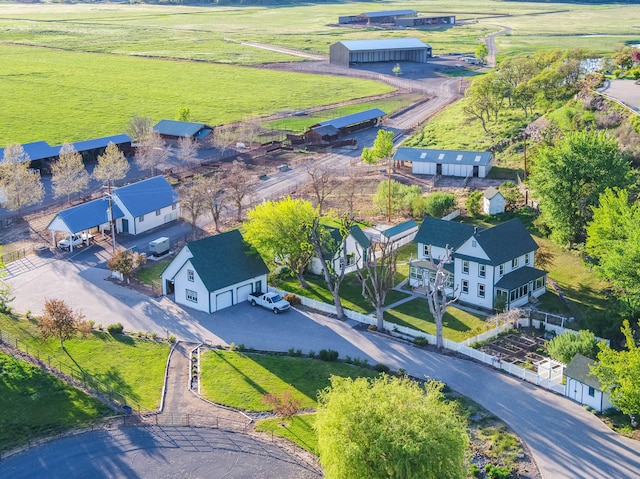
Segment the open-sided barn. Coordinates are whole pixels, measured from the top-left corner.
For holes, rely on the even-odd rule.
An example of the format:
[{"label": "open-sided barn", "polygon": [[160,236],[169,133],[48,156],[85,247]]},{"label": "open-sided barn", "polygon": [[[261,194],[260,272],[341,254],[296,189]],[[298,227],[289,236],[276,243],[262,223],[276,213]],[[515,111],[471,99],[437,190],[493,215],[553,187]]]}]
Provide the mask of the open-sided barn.
[{"label": "open-sided barn", "polygon": [[410,17],[404,17],[395,19],[394,23],[396,26],[409,27],[429,26],[446,25],[455,25],[455,16],[449,15],[444,16],[432,16]]},{"label": "open-sided barn", "polygon": [[399,162],[412,162],[412,173],[417,174],[468,177],[476,177],[485,178],[493,164],[493,155],[489,152],[427,149],[419,148],[398,148],[394,156],[394,161]]},{"label": "open-sided barn", "polygon": [[385,112],[377,108],[371,109],[352,114],[321,122],[311,126],[305,134],[306,141],[310,143],[319,143],[332,141],[343,135],[358,131],[378,125],[386,114]]},{"label": "open-sided barn", "polygon": [[168,120],[164,119],[159,121],[153,128],[153,130],[159,133],[164,138],[170,140],[177,140],[181,138],[189,137],[195,140],[202,140],[213,132],[213,127],[207,125],[202,123],[189,122],[174,120]]},{"label": "open-sided barn", "polygon": [[420,40],[415,38],[399,38],[397,39],[357,40],[346,40],[338,42],[330,46],[330,63],[347,67],[353,63],[364,63],[394,61],[410,61],[422,63],[426,63],[432,55],[432,49],[430,45],[424,43]]}]

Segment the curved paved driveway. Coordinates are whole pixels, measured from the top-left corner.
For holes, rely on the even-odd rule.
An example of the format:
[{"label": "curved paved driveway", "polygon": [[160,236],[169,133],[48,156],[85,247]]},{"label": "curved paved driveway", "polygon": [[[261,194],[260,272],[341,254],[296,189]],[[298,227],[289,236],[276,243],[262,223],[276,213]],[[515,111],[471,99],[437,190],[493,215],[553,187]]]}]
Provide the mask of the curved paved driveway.
[{"label": "curved paved driveway", "polygon": [[338,350],[341,356],[359,357],[382,362],[394,368],[403,368],[416,377],[428,376],[445,382],[454,389],[470,397],[507,422],[528,445],[545,479],[568,478],[595,478],[638,479],[640,469],[640,444],[615,434],[580,406],[567,399],[473,362],[419,350],[407,344],[351,328],[349,323],[333,320],[317,313],[305,313],[293,310],[284,315],[275,315],[263,309],[241,304],[211,315],[180,308],[167,299],[155,300],[103,280],[109,272],[102,269],[81,267],[64,261],[53,261],[46,265],[11,279],[16,310],[23,312],[29,309],[36,314],[41,311],[44,297],[62,298],[73,307],[83,309],[88,319],[108,324],[120,321],[129,330],[170,331],[182,339],[194,341],[207,340],[217,344],[243,343],[248,347],[270,350],[286,351],[293,346],[305,352],[327,348]]}]

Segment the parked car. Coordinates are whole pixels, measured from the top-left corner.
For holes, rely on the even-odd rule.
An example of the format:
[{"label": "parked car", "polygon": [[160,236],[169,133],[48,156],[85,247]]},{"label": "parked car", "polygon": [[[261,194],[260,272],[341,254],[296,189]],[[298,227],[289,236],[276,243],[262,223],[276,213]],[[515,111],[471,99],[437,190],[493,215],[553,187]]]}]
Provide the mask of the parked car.
[{"label": "parked car", "polygon": [[84,243],[93,241],[93,235],[89,234],[69,234],[57,244],[62,249],[69,249],[72,247],[74,248],[83,244]]},{"label": "parked car", "polygon": [[250,294],[249,300],[252,306],[259,305],[272,310],[276,314],[283,312],[290,308],[290,303],[282,298],[281,296],[275,293],[271,292],[265,293],[258,292]]}]

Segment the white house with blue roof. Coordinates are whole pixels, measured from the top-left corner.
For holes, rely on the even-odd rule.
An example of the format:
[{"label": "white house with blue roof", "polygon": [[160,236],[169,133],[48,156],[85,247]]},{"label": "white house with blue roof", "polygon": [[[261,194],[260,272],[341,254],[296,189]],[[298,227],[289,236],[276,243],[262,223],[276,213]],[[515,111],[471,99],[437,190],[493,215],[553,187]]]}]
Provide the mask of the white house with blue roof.
[{"label": "white house with blue roof", "polygon": [[160,175],[115,189],[112,193],[114,202],[124,215],[116,220],[116,228],[119,233],[126,233],[134,235],[140,234],[176,220],[180,217],[178,195],[164,177]]},{"label": "white house with blue roof", "polygon": [[394,162],[410,162],[412,166],[412,173],[417,174],[451,176],[464,177],[462,178],[473,177],[485,178],[493,166],[493,156],[491,152],[487,152],[456,150],[447,150],[399,147],[394,156]]},{"label": "white house with blue roof", "polygon": [[414,240],[418,244],[417,259],[410,261],[410,285],[419,290],[435,277],[435,263],[444,258],[446,249],[450,249],[453,262],[444,267],[450,274],[448,293],[458,295],[460,302],[489,310],[493,309],[498,301],[503,302],[508,309],[524,306],[533,298],[537,298],[546,292],[546,271],[535,268],[535,251],[539,248],[520,220],[514,219],[487,229],[481,229],[467,224],[426,217],[423,222]]}]

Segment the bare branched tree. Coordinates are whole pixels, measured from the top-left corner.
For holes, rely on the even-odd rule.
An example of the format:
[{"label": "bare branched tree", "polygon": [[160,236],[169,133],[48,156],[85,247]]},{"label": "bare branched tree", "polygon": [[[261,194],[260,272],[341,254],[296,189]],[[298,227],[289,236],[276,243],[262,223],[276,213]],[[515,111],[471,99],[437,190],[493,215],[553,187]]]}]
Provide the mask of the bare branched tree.
[{"label": "bare branched tree", "polygon": [[452,295],[448,295],[446,291],[448,287],[447,285],[450,273],[445,270],[445,266],[452,263],[451,254],[452,250],[447,246],[445,249],[445,255],[435,262],[431,254],[431,249],[429,246],[428,256],[430,259],[430,270],[435,271],[435,277],[429,279],[426,283],[426,293],[429,309],[434,318],[436,326],[436,345],[438,350],[443,350],[443,318],[448,306],[459,298],[460,294],[458,288],[454,289]]},{"label": "bare branched tree", "polygon": [[337,184],[334,179],[334,175],[331,168],[326,165],[321,164],[314,161],[311,166],[307,171],[311,181],[311,184],[316,201],[316,205],[318,209],[318,213],[322,216],[323,207],[326,199],[331,193]]},{"label": "bare branched tree", "polygon": [[74,147],[68,144],[64,144],[61,149],[58,160],[51,164],[53,189],[55,197],[67,196],[67,202],[69,202],[71,194],[83,191],[88,185],[90,176],[86,170],[82,160],[82,155],[76,151]]},{"label": "bare branched tree", "polygon": [[238,161],[234,161],[231,168],[226,177],[225,183],[230,201],[235,205],[237,213],[236,217],[237,221],[241,221],[245,205],[245,201],[252,191],[252,186],[250,183],[251,176],[249,172],[242,163]]},{"label": "bare branched tree", "polygon": [[10,144],[4,148],[4,159],[0,164],[0,189],[4,190],[5,197],[1,205],[12,211],[17,211],[21,216],[23,208],[40,203],[43,199],[45,194],[40,175],[37,171],[30,169],[31,159],[22,146],[18,144]]},{"label": "bare branched tree", "polygon": [[230,125],[220,125],[214,129],[210,142],[212,146],[218,150],[218,159],[223,160],[227,150],[236,143],[237,134],[234,128]]},{"label": "bare branched tree", "polygon": [[245,118],[242,122],[241,128],[242,136],[250,149],[256,140],[260,131],[260,121],[258,117],[253,116]]},{"label": "bare branched tree", "polygon": [[155,172],[159,165],[167,161],[169,157],[169,152],[166,143],[158,132],[150,130],[146,136],[139,142],[136,154],[136,160],[140,169],[149,169],[152,176],[155,176]]},{"label": "bare branched tree", "polygon": [[191,137],[183,137],[178,140],[178,149],[176,155],[180,163],[185,166],[189,169],[195,168],[199,163],[198,152],[198,146],[196,140]]},{"label": "bare branched tree", "polygon": [[387,293],[394,286],[397,263],[397,249],[394,241],[381,241],[372,241],[370,246],[365,253],[364,260],[361,266],[360,261],[356,261],[358,271],[358,275],[362,285],[362,296],[369,301],[376,310],[377,329],[381,331],[384,329],[383,316],[383,309]]},{"label": "bare branched tree", "polygon": [[[332,293],[336,310],[336,316],[340,319],[344,319],[344,313],[339,292],[340,286],[345,276],[345,272],[347,264],[346,241],[354,222],[347,216],[341,219],[339,228],[340,238],[336,239],[331,235],[329,230],[320,223],[320,217],[316,218],[312,226],[310,239],[316,254],[321,263],[326,284],[328,289]],[[338,264],[336,268],[336,261]]]},{"label": "bare branched tree", "polygon": [[153,122],[152,118],[148,117],[142,117],[135,114],[129,119],[128,128],[128,132],[131,137],[135,142],[139,142],[146,137],[153,127]]},{"label": "bare branched tree", "polygon": [[359,178],[359,171],[355,168],[351,168],[345,180],[341,182],[342,190],[341,197],[344,201],[344,205],[346,206],[348,215],[350,218],[354,218],[354,214],[356,193],[356,188],[358,184]]},{"label": "bare branched tree", "polygon": [[188,220],[192,228],[192,235],[195,239],[197,224],[198,219],[205,213],[209,206],[209,194],[207,180],[204,176],[197,175],[190,184],[181,186],[178,190],[180,200],[181,210]]},{"label": "bare branched tree", "polygon": [[229,199],[225,190],[222,176],[218,173],[215,173],[206,179],[207,197],[209,209],[217,232],[220,233],[220,222],[223,212],[226,210]]}]

